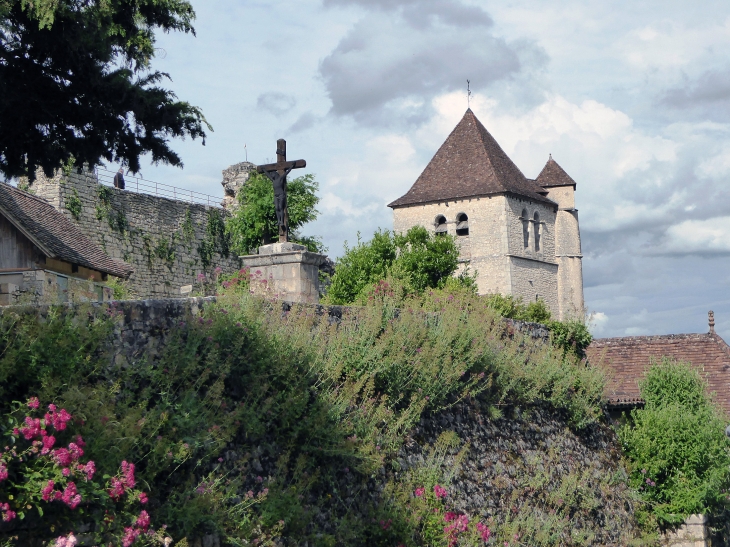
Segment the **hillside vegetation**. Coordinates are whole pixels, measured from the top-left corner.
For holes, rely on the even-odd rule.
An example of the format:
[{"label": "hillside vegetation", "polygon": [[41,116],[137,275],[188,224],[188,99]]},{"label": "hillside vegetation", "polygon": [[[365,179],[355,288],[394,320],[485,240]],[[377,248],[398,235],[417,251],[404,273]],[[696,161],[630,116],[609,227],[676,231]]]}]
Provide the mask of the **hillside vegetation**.
[{"label": "hillside vegetation", "polygon": [[[130,367],[112,360],[111,349],[124,345],[122,324],[127,320],[114,308],[77,308],[71,313],[52,308],[44,317],[7,309],[0,317],[0,412],[22,422],[31,396],[66,410],[74,417],[69,426],[86,440],[84,459],[94,459],[100,481],[119,475],[120,460],[135,463],[137,487],[146,491],[150,530],[163,530],[177,542],[215,533],[225,545],[483,545],[487,539],[500,545],[588,545],[601,536],[628,545],[637,533],[625,510],[635,502],[615,450],[612,433],[600,424],[603,375],[560,349],[513,332],[484,301],[467,290],[429,291],[397,308],[376,291],[371,305],[332,323],[305,306],[283,314],[275,303],[251,297],[229,282],[230,291],[198,316],[180,321],[170,333],[151,332],[147,350],[135,356]],[[0,540],[19,545],[73,531],[105,542],[123,537],[139,510],[96,490],[73,509],[59,502],[32,501],[19,508],[34,480],[6,450],[9,478],[0,482],[0,502],[25,515],[0,525]],[[483,487],[495,497],[489,504],[467,503],[458,486],[469,469],[470,442],[444,419],[460,407],[494,426],[479,433],[483,450],[493,450],[511,487],[499,489],[500,467],[489,467],[497,482]],[[540,449],[514,448],[493,436],[499,431],[532,427],[543,423],[535,432],[535,448],[559,434],[559,449],[543,462]],[[588,474],[577,459],[560,463],[565,454],[595,452],[600,445],[609,455]],[[6,444],[26,442],[12,433],[12,423],[5,419],[0,429]],[[159,544],[161,537],[141,534],[135,544]],[[545,482],[534,481],[537,469],[553,468]]]}]

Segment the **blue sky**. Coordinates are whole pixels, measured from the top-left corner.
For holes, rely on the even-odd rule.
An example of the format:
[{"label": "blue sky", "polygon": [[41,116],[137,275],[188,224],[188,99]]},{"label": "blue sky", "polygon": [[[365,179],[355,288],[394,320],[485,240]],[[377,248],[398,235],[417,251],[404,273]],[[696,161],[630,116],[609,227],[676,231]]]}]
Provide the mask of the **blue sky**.
[{"label": "blue sky", "polygon": [[355,242],[358,231],[367,239],[377,227],[391,228],[391,212],[385,205],[408,189],[466,109],[466,79],[471,79],[473,110],[527,177],[535,177],[550,153],[576,181],[583,242],[586,302],[597,337],[706,331],[708,309],[716,311],[717,331],[730,340],[730,3],[709,0],[698,4],[674,1],[612,2],[577,1],[321,0],[275,1],[194,0],[197,35],[160,34],[155,67],[172,75],[171,88],[183,99],[201,107],[214,129],[203,148],[198,140],[174,142],[186,165],[183,170],[161,166],[145,166],[144,178],[221,196],[221,170],[245,157],[257,164],[274,159],[276,138],[287,138],[289,157],[304,158],[321,185],[321,217],[305,231],[322,235],[332,257],[341,254],[344,241]]}]

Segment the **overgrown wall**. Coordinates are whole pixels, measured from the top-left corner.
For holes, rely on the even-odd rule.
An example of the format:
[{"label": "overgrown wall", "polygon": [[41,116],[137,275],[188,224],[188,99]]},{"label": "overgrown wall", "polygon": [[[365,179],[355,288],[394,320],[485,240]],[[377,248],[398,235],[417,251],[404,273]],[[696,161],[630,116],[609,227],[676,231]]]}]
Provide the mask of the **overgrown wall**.
[{"label": "overgrown wall", "polygon": [[[302,503],[319,509],[311,518],[312,527],[328,535],[343,518],[370,519],[372,507],[389,496],[388,485],[410,470],[436,465],[440,475],[454,474],[448,485],[448,505],[485,522],[508,526],[510,522],[542,530],[556,540],[546,538],[543,544],[558,545],[558,538],[570,537],[573,545],[626,545],[638,534],[617,440],[611,428],[604,424],[594,424],[580,431],[570,427],[567,415],[541,406],[517,407],[507,404],[501,407],[501,415],[495,414],[494,407],[485,407],[477,400],[464,400],[452,406],[423,416],[417,426],[410,431],[393,464],[387,464],[371,475],[354,474],[347,469],[336,470],[336,487],[331,491],[308,490]],[[215,303],[213,297],[115,302],[108,304],[94,304],[93,308],[114,310],[120,318],[110,341],[112,366],[127,367],[142,359],[152,359],[161,354],[170,333],[182,323],[196,320],[201,311]],[[275,428],[266,432],[252,450],[243,438],[230,442],[220,456],[227,470],[242,475],[244,491],[277,475],[277,469],[289,447],[282,446]],[[520,332],[547,342],[548,332],[543,326],[510,321],[507,335]],[[443,434],[448,432],[455,440],[440,460],[434,460],[433,451]],[[317,307],[323,321],[337,322],[344,311],[339,307]],[[193,546],[217,545],[217,537],[191,539]],[[47,305],[23,310],[43,316],[49,309]],[[294,538],[289,538],[281,545],[305,545]],[[20,308],[13,307],[0,310],[0,314],[17,312]],[[291,305],[283,304],[281,312],[274,308],[273,313],[286,313]],[[523,544],[516,537],[513,545]]]},{"label": "overgrown wall", "polygon": [[38,196],[46,200],[78,226],[86,236],[100,245],[111,258],[123,260],[135,268],[129,282],[130,288],[135,295],[143,298],[154,297],[181,297],[181,288],[196,283],[199,274],[204,274],[209,279],[216,267],[220,267],[223,272],[232,272],[241,267],[237,257],[229,251],[223,228],[223,221],[227,213],[224,209],[116,189],[99,184],[94,174],[89,172],[62,174],[50,179],[40,173],[29,189]]}]

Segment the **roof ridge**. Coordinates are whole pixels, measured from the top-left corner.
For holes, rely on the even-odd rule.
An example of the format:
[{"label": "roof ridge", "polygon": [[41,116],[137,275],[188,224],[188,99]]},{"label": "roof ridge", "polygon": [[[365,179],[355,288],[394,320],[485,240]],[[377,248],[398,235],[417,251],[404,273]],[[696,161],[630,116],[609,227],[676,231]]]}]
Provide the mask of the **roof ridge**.
[{"label": "roof ridge", "polygon": [[658,339],[662,338],[667,339],[681,337],[707,337],[712,336],[708,333],[677,333],[673,334],[647,335],[618,337],[596,338],[592,340],[592,343],[623,340],[635,340]]}]

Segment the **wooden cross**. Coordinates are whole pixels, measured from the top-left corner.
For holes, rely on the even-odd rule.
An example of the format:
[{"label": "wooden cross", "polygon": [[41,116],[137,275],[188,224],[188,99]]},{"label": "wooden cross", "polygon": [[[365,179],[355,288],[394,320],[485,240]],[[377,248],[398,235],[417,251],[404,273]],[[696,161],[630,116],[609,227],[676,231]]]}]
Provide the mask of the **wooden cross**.
[{"label": "wooden cross", "polygon": [[274,190],[274,200],[279,230],[279,242],[288,242],[289,219],[288,214],[286,190],[286,177],[291,170],[306,167],[306,161],[302,159],[294,161],[286,161],[286,141],[283,139],[277,139],[277,162],[259,166],[257,168],[258,173],[262,173],[269,177],[273,184]]}]

